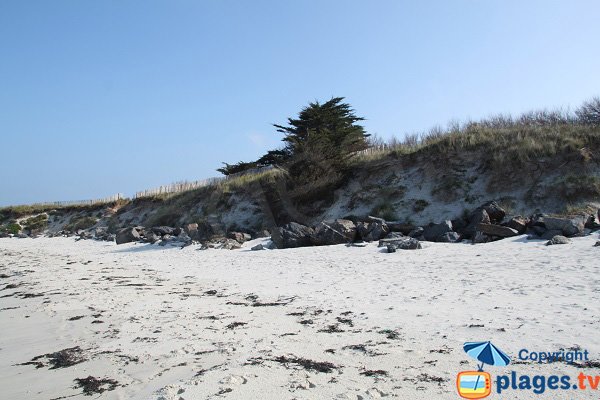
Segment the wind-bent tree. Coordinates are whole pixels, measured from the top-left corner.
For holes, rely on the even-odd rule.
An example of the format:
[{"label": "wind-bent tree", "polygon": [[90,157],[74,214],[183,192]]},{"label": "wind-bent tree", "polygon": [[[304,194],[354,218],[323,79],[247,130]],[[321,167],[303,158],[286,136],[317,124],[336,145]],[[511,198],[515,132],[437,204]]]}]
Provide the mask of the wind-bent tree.
[{"label": "wind-bent tree", "polygon": [[302,109],[297,118],[288,118],[288,126],[274,124],[278,131],[285,134],[283,140],[286,144],[286,148],[293,157],[310,152],[314,157],[337,164],[341,163],[349,156],[355,152],[366,148],[368,135],[363,126],[356,123],[365,119],[356,115],[350,105],[343,102],[344,97],[336,97],[324,103],[314,102]]},{"label": "wind-bent tree", "polygon": [[288,118],[288,126],[274,124],[278,132],[284,133],[284,148],[272,150],[254,162],[239,162],[235,164],[228,164],[217,170],[225,175],[241,172],[254,168],[275,165],[288,165],[297,171],[312,172],[317,164],[321,170],[325,169],[339,171],[343,169],[348,158],[358,151],[368,147],[367,139],[369,135],[365,133],[365,128],[357,123],[365,119],[356,115],[350,105],[343,102],[344,97],[336,97],[324,103],[313,102],[301,110],[297,118]]}]

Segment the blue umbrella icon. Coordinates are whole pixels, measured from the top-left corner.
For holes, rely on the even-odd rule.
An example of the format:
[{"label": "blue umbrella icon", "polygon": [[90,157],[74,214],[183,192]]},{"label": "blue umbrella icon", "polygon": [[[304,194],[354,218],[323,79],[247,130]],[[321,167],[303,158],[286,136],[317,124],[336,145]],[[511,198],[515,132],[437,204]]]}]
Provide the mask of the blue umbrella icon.
[{"label": "blue umbrella icon", "polygon": [[484,342],[466,342],[463,347],[464,351],[470,356],[476,359],[482,363],[479,367],[479,370],[483,370],[483,364],[487,364],[495,366],[507,366],[510,362],[510,358],[503,352],[489,341]]},{"label": "blue umbrella icon", "polygon": [[[464,351],[470,356],[481,362],[481,365],[477,366],[479,371],[483,371],[483,365],[487,364],[495,366],[507,366],[510,362],[510,358],[503,352],[495,346],[489,341],[484,342],[466,342],[463,347]],[[478,377],[475,386],[476,388],[480,377]]]}]

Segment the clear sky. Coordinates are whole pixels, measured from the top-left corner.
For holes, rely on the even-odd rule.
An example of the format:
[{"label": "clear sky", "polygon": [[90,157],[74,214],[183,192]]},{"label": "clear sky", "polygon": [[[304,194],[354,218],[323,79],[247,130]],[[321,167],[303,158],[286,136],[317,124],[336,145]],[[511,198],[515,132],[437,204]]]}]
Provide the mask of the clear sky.
[{"label": "clear sky", "polygon": [[221,162],[251,161],[278,144],[281,137],[270,124],[283,123],[311,101],[343,96],[366,119],[366,130],[384,137],[418,131],[452,120],[473,119],[500,112],[516,113],[534,108],[574,107],[600,93],[600,0],[528,1],[497,0],[461,1],[238,0],[90,1],[4,0],[0,4],[0,205],[103,197],[119,192],[132,196],[133,192],[184,179],[192,180],[214,176]]}]

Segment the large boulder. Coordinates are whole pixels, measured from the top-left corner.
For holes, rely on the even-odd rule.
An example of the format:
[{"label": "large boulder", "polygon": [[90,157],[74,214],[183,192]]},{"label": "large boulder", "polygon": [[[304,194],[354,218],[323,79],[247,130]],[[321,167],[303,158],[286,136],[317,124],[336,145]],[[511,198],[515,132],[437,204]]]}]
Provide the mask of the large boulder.
[{"label": "large boulder", "polygon": [[116,245],[132,242],[139,241],[141,238],[140,232],[144,229],[140,227],[130,227],[129,228],[125,228],[118,230],[115,239]]},{"label": "large boulder", "polygon": [[408,236],[415,238],[418,238],[422,236],[424,231],[424,228],[419,226],[420,227],[417,227],[408,233]]},{"label": "large boulder", "polygon": [[584,233],[584,229],[586,218],[582,217],[566,218],[548,217],[544,217],[544,224],[547,230],[558,230],[562,231],[563,235],[567,237],[570,237],[582,235]]},{"label": "large boulder", "polygon": [[495,201],[489,201],[480,206],[479,209],[482,209],[486,211],[492,223],[501,223],[504,218],[506,214],[505,210],[500,207]]},{"label": "large boulder", "polygon": [[311,245],[311,236],[315,233],[313,229],[295,222],[291,222],[283,226],[273,229],[271,236],[272,241],[279,249],[300,247],[309,246]]},{"label": "large boulder", "polygon": [[356,226],[358,238],[368,242],[375,241],[380,239],[386,236],[390,232],[389,228],[385,222],[358,222]]},{"label": "large boulder", "polygon": [[474,236],[477,231],[477,224],[490,224],[491,222],[490,218],[486,210],[482,208],[478,208],[470,214],[468,219],[469,223],[461,232],[465,238],[470,238],[474,237]]},{"label": "large boulder", "polygon": [[331,245],[349,243],[354,241],[356,237],[357,231],[356,225],[352,221],[344,219],[336,219],[336,220],[329,222],[328,221],[322,222],[315,227],[313,235],[311,237],[313,244],[318,245]]},{"label": "large boulder", "polygon": [[447,220],[443,222],[438,224],[430,224],[424,228],[423,234],[423,238],[428,241],[432,241],[434,242],[440,240],[443,235],[448,232],[452,232],[453,230],[451,221]]},{"label": "large boulder", "polygon": [[515,230],[520,234],[521,234],[525,233],[529,221],[527,218],[520,216],[514,216],[505,224],[506,226]]},{"label": "large boulder", "polygon": [[518,231],[514,229],[505,226],[489,224],[478,224],[476,230],[490,236],[496,236],[505,238],[506,237],[510,237],[518,235]]}]

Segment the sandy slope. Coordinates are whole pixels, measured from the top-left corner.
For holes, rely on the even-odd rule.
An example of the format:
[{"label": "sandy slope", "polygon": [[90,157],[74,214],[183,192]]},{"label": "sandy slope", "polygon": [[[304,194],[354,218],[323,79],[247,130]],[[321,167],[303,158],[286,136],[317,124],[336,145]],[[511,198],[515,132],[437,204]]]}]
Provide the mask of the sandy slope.
[{"label": "sandy slope", "polygon": [[[115,379],[120,386],[93,398],[112,399],[219,399],[366,399],[382,397],[416,399],[457,398],[454,387],[456,373],[477,366],[460,348],[465,341],[491,340],[514,358],[521,348],[550,352],[577,345],[590,351],[592,359],[600,359],[600,248],[592,247],[598,235],[573,240],[569,245],[545,247],[541,241],[526,241],[523,237],[482,245],[426,243],[423,250],[382,254],[374,243],[364,248],[338,246],[254,252],[217,250],[199,251],[192,246],[183,249],[134,244],[125,245],[68,239],[0,239],[0,399],[30,399],[81,398],[82,389],[75,387],[74,379],[90,376]],[[531,363],[487,370],[493,373],[568,374],[575,376],[579,370],[564,363],[541,365]],[[38,364],[18,365],[39,356],[79,345],[84,362],[65,368],[52,369],[46,358],[37,359]],[[598,392],[546,392],[546,398],[598,398]],[[288,362],[297,358],[332,363],[315,365],[321,372]],[[506,391],[503,398],[540,398],[531,392]],[[587,369],[590,374],[600,375],[599,369]]]}]

